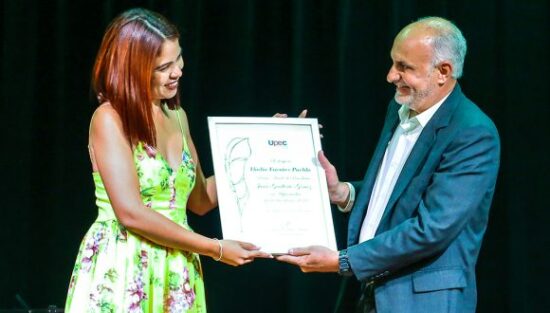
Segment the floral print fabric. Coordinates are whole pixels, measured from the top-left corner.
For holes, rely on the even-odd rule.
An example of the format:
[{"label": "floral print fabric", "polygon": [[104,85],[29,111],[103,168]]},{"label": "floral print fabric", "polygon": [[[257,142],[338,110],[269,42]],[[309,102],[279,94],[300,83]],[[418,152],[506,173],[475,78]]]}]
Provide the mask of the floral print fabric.
[{"label": "floral print fabric", "polygon": [[[99,173],[93,173],[96,190],[96,202],[99,212],[98,217],[83,239],[72,274],[66,303],[65,312],[140,312],[206,312],[204,289],[201,265],[197,254],[168,248],[155,244],[125,229],[116,219]],[[181,164],[176,170],[172,169],[162,155],[146,144],[139,143],[134,150],[134,158],[140,185],[141,196],[144,204],[187,229],[191,230],[187,223],[186,203],[195,181],[195,166],[185,141]]]}]

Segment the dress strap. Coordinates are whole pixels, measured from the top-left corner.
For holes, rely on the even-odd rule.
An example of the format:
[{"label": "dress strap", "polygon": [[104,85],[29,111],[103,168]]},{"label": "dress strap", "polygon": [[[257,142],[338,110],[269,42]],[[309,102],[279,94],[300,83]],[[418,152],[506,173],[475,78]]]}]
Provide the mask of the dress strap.
[{"label": "dress strap", "polygon": [[177,118],[180,128],[182,134],[182,138],[183,140],[184,146],[187,146],[186,138],[185,134],[181,120],[179,112],[179,110],[176,110],[176,114]]}]

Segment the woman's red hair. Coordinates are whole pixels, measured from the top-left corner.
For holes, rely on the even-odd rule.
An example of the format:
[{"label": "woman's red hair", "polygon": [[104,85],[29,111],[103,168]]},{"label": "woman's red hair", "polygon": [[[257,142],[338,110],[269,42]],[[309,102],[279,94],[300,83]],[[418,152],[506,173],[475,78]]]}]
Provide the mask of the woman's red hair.
[{"label": "woman's red hair", "polygon": [[[153,101],[151,87],[155,58],[161,53],[161,47],[165,40],[174,40],[180,38],[176,27],[159,14],[145,9],[138,8],[126,11],[114,19],[108,27],[103,38],[94,66],[92,76],[92,87],[100,103],[109,101],[122,120],[124,131],[132,145],[140,141],[156,146],[155,128],[152,115],[152,105]],[[166,99],[167,104],[170,109],[179,108],[179,90],[174,98]]]}]

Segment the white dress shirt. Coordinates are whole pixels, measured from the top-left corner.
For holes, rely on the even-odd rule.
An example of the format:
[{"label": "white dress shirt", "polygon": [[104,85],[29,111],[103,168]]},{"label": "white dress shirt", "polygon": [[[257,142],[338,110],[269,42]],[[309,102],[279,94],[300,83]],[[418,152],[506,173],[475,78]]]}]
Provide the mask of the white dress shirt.
[{"label": "white dress shirt", "polygon": [[394,133],[392,138],[388,144],[383,160],[378,172],[368,206],[367,212],[360,232],[359,243],[373,238],[375,234],[401,171],[423,129],[438,109],[448,96],[447,95],[440,101],[425,111],[411,118],[409,117],[410,109],[406,106],[402,106],[398,111],[400,122]]}]

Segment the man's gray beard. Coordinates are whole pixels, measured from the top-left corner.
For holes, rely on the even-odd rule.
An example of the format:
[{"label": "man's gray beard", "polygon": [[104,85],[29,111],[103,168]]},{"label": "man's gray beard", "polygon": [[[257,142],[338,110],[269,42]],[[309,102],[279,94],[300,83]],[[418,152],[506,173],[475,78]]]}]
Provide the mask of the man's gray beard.
[{"label": "man's gray beard", "polygon": [[[398,93],[396,92],[394,96],[394,100],[399,104],[403,106],[405,106],[410,109],[410,102],[412,101],[402,102],[398,99],[399,97]],[[412,96],[408,96],[409,98]]]},{"label": "man's gray beard", "polygon": [[428,97],[432,90],[433,89],[429,89],[421,92],[416,92],[407,96],[406,97],[408,101],[406,101],[402,102],[398,100],[398,92],[395,93],[394,100],[399,104],[407,107],[411,110],[415,109],[411,108],[411,104],[416,104],[420,102],[424,99]]}]

